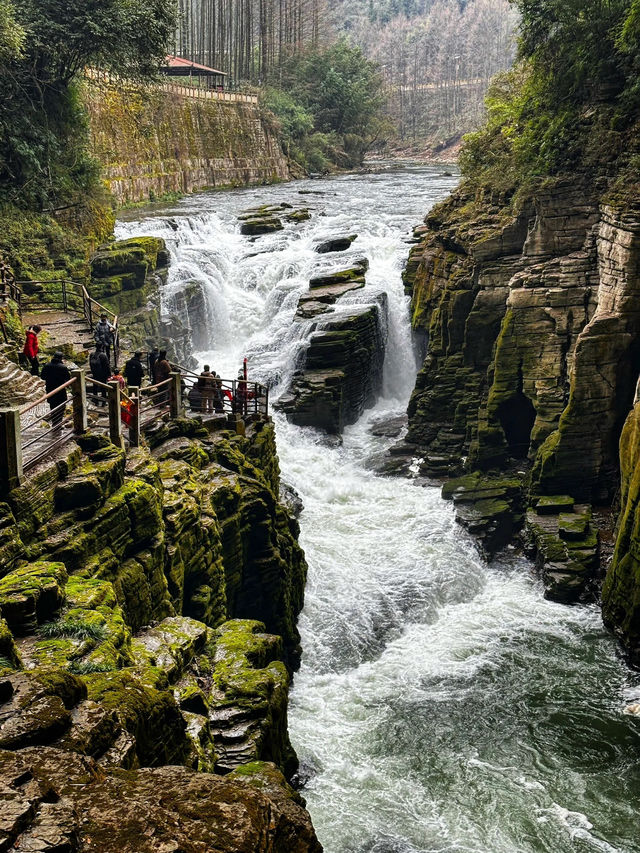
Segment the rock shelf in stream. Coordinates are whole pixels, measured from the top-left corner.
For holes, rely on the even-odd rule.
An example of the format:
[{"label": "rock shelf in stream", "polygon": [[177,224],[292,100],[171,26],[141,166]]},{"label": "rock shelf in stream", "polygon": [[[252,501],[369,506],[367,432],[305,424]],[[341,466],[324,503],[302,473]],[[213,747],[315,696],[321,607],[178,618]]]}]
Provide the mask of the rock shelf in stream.
[{"label": "rock shelf in stream", "polygon": [[300,297],[295,319],[301,321],[315,318],[305,356],[304,366],[295,373],[288,391],[281,397],[278,404],[290,421],[298,425],[318,427],[330,434],[340,434],[346,425],[356,422],[366,407],[374,402],[380,388],[384,358],[387,297],[384,293],[375,294],[369,303],[336,307],[337,300],[348,292],[364,289],[368,260],[360,259],[350,268],[328,272],[311,279],[309,292]]},{"label": "rock shelf in stream", "polygon": [[308,208],[295,208],[288,203],[284,202],[278,205],[263,205],[245,210],[238,218],[241,223],[241,234],[249,236],[259,236],[282,230],[284,226],[283,221],[294,223],[302,222],[312,218]]}]

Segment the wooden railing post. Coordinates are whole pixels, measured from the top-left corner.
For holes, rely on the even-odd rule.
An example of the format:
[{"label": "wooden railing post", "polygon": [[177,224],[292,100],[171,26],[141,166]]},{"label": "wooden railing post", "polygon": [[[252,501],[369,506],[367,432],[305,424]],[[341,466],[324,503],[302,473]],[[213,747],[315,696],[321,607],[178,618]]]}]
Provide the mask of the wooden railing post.
[{"label": "wooden railing post", "polygon": [[131,447],[138,447],[140,443],[140,389],[134,386],[129,389],[129,395],[132,402],[129,410],[130,414],[129,431],[129,442]]},{"label": "wooden railing post", "polygon": [[109,435],[111,443],[122,449],[124,446],[122,434],[121,419],[121,403],[120,386],[118,380],[112,380],[108,382],[110,389],[108,396],[109,424]]},{"label": "wooden railing post", "polygon": [[68,310],[68,300],[67,293],[66,282],[64,279],[62,282],[62,291],[63,309],[66,313]]},{"label": "wooden railing post", "polygon": [[170,405],[170,414],[171,418],[177,418],[183,416],[182,404],[181,374],[175,371],[170,373],[169,399]]},{"label": "wooden railing post", "polygon": [[72,390],[73,429],[76,435],[83,434],[87,431],[88,426],[87,413],[86,382],[85,370],[75,369],[70,371],[72,377],[75,381]]},{"label": "wooden railing post", "polygon": [[20,411],[16,408],[0,409],[0,483],[4,490],[11,490],[17,487],[23,479],[21,430],[20,419]]}]

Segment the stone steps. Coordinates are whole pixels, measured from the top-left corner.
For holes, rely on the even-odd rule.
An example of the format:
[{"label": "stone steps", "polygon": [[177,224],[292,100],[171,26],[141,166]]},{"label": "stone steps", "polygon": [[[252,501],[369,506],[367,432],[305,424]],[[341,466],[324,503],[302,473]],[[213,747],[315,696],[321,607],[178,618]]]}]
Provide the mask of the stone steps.
[{"label": "stone steps", "polygon": [[43,330],[43,348],[50,354],[60,349],[71,358],[74,351],[92,349],[94,345],[93,334],[85,319],[74,314],[61,311],[46,310],[25,313],[22,319],[25,327],[35,324],[42,326]]},{"label": "stone steps", "polygon": [[32,375],[4,355],[0,353],[0,405],[4,406],[19,405],[34,401],[45,394],[45,386],[43,381],[38,377]]}]

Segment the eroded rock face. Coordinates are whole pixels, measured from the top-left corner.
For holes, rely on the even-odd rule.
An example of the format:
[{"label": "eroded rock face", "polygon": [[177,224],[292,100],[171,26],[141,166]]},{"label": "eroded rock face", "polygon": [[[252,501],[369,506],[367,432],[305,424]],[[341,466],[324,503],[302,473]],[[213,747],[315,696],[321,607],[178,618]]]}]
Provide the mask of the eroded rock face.
[{"label": "eroded rock face", "polygon": [[635,664],[640,664],[640,405],[637,400],[625,423],[620,442],[621,483],[619,528],[614,555],[603,585],[602,594],[603,615],[605,622],[618,636]]},{"label": "eroded rock face", "polygon": [[[421,470],[429,476],[456,476],[467,470],[488,472],[521,469],[524,494],[530,508],[527,516],[528,542],[547,579],[547,595],[565,601],[582,596],[598,566],[598,540],[591,521],[590,503],[610,503],[619,485],[618,438],[632,405],[640,368],[640,209],[632,198],[607,196],[606,184],[590,184],[579,178],[573,183],[559,181],[514,207],[500,195],[466,197],[463,189],[435,209],[416,231],[404,281],[412,297],[412,324],[428,338],[427,354],[409,405],[408,443],[422,459]],[[629,611],[614,590],[630,583],[619,574],[621,563],[629,564],[620,547],[615,579],[608,582],[612,602],[609,621],[623,620],[630,636]],[[554,516],[540,512],[540,498],[566,496],[578,507]],[[477,520],[477,511],[469,519],[483,529],[500,518]]]},{"label": "eroded rock face", "polygon": [[224,853],[322,853],[301,800],[273,765],[252,764],[243,774],[223,779],[210,774],[194,773],[180,767],[104,772],[93,760],[54,748],[23,750],[17,753],[0,751],[0,797],[2,804],[0,843],[2,849],[20,851],[68,851],[72,853],[121,850],[129,853],[155,853],[182,850],[189,853],[203,853],[214,850]]},{"label": "eroded rock face", "polygon": [[368,261],[360,258],[351,267],[326,271],[311,279],[309,291],[300,297],[295,319],[299,323],[313,319],[302,368],[295,373],[288,391],[279,398],[278,405],[296,425],[317,427],[331,434],[340,434],[346,425],[354,423],[366,408],[374,403],[381,385],[386,340],[387,302],[385,293],[376,294],[361,304],[345,304],[340,297],[363,290]]},{"label": "eroded rock face", "polygon": [[[174,312],[164,319],[161,314],[161,289],[166,285],[170,258],[163,239],[152,237],[137,237],[119,241],[100,247],[91,260],[91,279],[89,290],[91,296],[119,316],[120,346],[122,354],[140,349],[147,351],[158,345],[168,351],[171,357],[182,364],[189,365],[196,342],[192,338],[192,331],[180,321],[179,316],[189,316],[186,312]],[[186,302],[189,298],[188,290],[182,297]]]},{"label": "eroded rock face", "polygon": [[578,183],[572,186],[561,183],[522,205],[514,215],[500,199],[475,202],[457,195],[427,218],[427,230],[420,229],[404,278],[411,293],[414,327],[429,333],[428,352],[409,407],[409,439],[425,449],[428,470],[430,456],[435,457],[434,472],[458,473],[461,457],[469,456],[469,465],[487,470],[520,459],[534,463],[534,480],[542,494],[568,493],[581,500],[607,500],[617,486],[617,439],[632,400],[640,365],[634,342],[638,336],[637,271],[640,260],[640,216],[631,207],[599,203],[601,188]]},{"label": "eroded rock face", "polygon": [[[113,850],[114,838],[124,850],[320,850],[302,802],[283,781],[295,773],[298,762],[287,735],[287,704],[291,668],[298,662],[299,648],[295,619],[302,606],[306,565],[297,541],[298,525],[278,499],[279,473],[272,425],[256,422],[241,436],[210,423],[211,431],[197,421],[179,420],[158,425],[146,446],[125,454],[91,433],[12,492],[1,508],[3,523],[0,614],[0,850]],[[218,775],[232,773],[236,782],[223,782]]]}]

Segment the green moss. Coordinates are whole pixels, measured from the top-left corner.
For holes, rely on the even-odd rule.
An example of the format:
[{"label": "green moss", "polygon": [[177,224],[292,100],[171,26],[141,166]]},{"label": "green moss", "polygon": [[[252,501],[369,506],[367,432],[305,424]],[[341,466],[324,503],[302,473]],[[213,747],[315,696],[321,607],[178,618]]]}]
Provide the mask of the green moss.
[{"label": "green moss", "polygon": [[42,667],[29,672],[29,676],[40,686],[45,694],[59,696],[67,709],[73,708],[87,697],[87,688],[83,681],[72,673],[65,669],[56,667],[52,668]]},{"label": "green moss", "polygon": [[64,597],[64,589],[67,579],[67,572],[63,563],[39,561],[15,569],[0,580],[0,611],[12,630],[23,633],[33,629],[37,623],[43,621],[61,607]]},{"label": "green moss", "polygon": [[93,673],[85,676],[89,698],[97,702],[105,709],[115,711],[123,726],[136,740],[136,750],[142,765],[152,764],[179,763],[188,747],[185,735],[185,724],[173,696],[167,691],[159,690],[142,683],[129,669],[117,672]]}]

